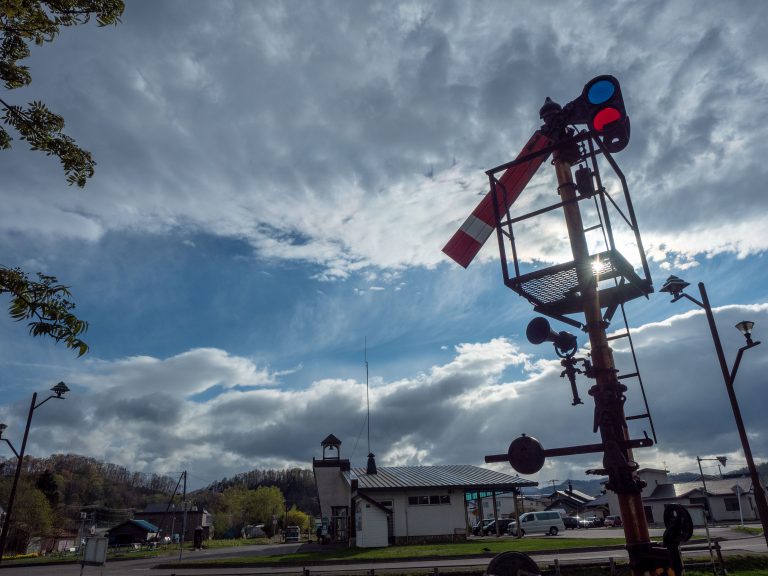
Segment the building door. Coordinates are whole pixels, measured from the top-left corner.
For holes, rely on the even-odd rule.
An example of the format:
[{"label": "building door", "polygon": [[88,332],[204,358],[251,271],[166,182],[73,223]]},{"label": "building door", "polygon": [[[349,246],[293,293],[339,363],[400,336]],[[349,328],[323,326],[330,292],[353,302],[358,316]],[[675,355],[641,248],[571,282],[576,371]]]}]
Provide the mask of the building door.
[{"label": "building door", "polygon": [[387,516],[388,540],[389,544],[393,546],[394,542],[394,509],[392,500],[383,500],[378,503],[387,508],[390,512]]},{"label": "building door", "polygon": [[331,511],[332,513],[329,526],[330,534],[329,534],[331,541],[340,542],[347,542],[349,538],[349,511],[347,506],[334,506]]}]

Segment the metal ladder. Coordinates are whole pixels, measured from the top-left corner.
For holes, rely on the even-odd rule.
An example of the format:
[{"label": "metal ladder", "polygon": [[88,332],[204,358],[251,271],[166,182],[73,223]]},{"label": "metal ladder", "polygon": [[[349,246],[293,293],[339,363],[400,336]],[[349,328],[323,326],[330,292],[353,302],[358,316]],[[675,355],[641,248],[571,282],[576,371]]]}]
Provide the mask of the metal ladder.
[{"label": "metal ladder", "polygon": [[[647,419],[650,427],[654,442],[657,443],[657,437],[645,390],[625,309],[624,303],[620,303],[612,307],[607,308],[602,319],[608,324],[619,307],[624,325],[623,331],[607,337],[608,342],[626,338],[629,344],[634,371],[618,375],[618,381],[636,379],[642,396],[644,412],[637,414],[625,416],[626,421]],[[597,214],[598,223],[583,229],[585,233],[598,229],[602,231],[603,240],[607,248],[615,249],[612,233],[606,233],[606,226],[602,214],[608,219],[608,213],[605,198],[607,192],[602,183],[596,158],[593,151],[589,156],[592,162],[591,174],[597,185],[594,190],[595,213]],[[622,284],[626,281],[622,278],[621,280],[613,279],[616,285]],[[598,198],[603,205],[598,205]],[[610,221],[608,227],[610,231]]]}]

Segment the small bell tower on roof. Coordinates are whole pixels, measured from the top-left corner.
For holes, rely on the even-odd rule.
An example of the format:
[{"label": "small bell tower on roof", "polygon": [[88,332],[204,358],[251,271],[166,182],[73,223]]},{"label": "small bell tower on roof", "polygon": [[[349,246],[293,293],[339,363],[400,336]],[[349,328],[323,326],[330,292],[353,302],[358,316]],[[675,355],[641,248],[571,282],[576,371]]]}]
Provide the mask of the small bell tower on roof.
[{"label": "small bell tower on roof", "polygon": [[322,452],[322,459],[313,458],[313,468],[336,468],[345,471],[350,469],[350,463],[348,459],[341,459],[340,448],[342,443],[334,434],[330,434],[321,442]]},{"label": "small bell tower on roof", "polygon": [[321,443],[323,453],[322,460],[340,460],[340,447],[342,443],[339,439],[332,434],[329,434]]}]

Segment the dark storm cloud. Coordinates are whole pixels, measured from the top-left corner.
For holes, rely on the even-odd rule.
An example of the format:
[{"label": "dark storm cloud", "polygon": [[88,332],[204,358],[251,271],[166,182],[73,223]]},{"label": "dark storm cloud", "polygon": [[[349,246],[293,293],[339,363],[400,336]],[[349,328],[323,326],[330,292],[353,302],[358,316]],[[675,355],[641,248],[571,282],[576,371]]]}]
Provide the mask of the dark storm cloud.
[{"label": "dark storm cloud", "polygon": [[150,424],[157,424],[165,426],[173,426],[178,423],[182,415],[182,400],[160,393],[146,395],[140,398],[117,398],[103,397],[94,415],[96,421],[108,421],[112,419],[122,421],[129,425],[138,424],[142,426]]}]

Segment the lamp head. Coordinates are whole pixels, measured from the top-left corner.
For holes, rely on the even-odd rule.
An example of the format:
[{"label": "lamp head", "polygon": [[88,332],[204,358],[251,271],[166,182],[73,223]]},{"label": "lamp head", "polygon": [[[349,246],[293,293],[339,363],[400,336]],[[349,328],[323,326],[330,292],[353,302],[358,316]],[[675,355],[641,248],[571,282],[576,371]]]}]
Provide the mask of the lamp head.
[{"label": "lamp head", "polygon": [[736,324],[735,326],[744,336],[746,340],[748,345],[752,345],[753,343],[751,336],[752,329],[754,325],[754,322],[745,320]]},{"label": "lamp head", "polygon": [[672,302],[675,302],[681,298],[683,290],[690,284],[676,276],[670,275],[660,290],[660,292],[665,292],[671,294],[673,298]]},{"label": "lamp head", "polygon": [[719,461],[722,466],[726,466],[727,459],[728,458],[723,456],[719,456],[715,458],[717,459],[715,460]]},{"label": "lamp head", "polygon": [[61,381],[50,389],[56,396],[58,398],[62,398],[63,394],[69,392],[70,390],[63,381]]},{"label": "lamp head", "polygon": [[545,341],[549,341],[553,343],[557,354],[562,357],[570,357],[574,355],[577,349],[577,337],[565,331],[557,332],[552,330],[548,321],[542,317],[536,317],[529,324],[526,331],[526,335],[530,343],[538,345]]}]

